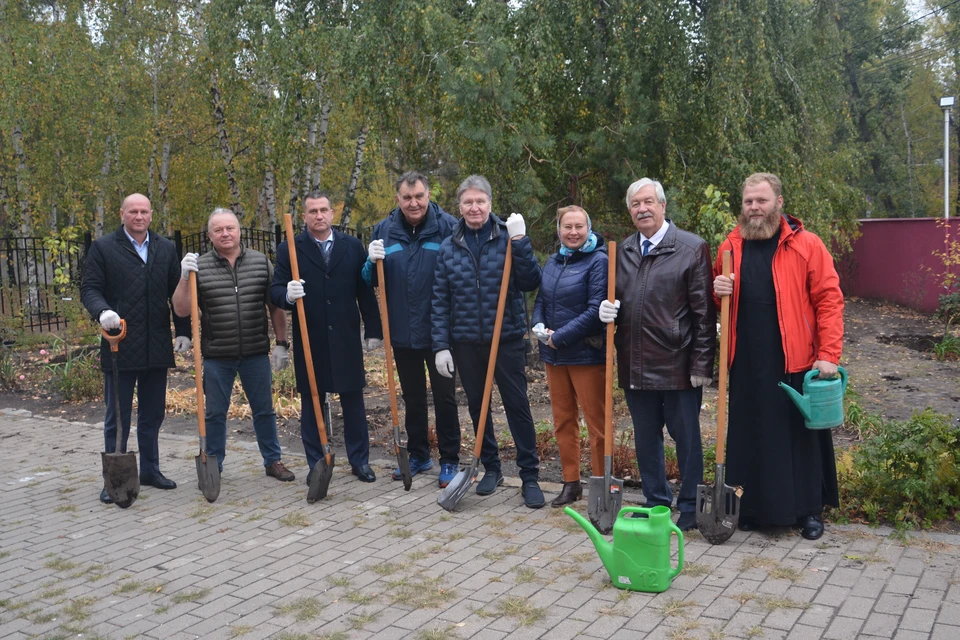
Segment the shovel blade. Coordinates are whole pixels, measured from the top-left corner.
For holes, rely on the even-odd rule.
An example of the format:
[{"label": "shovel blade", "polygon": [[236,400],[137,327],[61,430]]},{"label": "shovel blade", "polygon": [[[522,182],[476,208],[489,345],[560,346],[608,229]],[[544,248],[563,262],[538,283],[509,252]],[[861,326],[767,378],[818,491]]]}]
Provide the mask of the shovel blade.
[{"label": "shovel blade", "polygon": [[404,490],[409,491],[412,485],[412,475],[410,467],[408,449],[400,444],[400,439],[399,426],[395,426],[394,430],[395,446],[398,465],[401,474]]},{"label": "shovel blade", "polygon": [[713,545],[721,544],[730,538],[736,530],[739,518],[740,498],[743,489],[736,487],[732,487],[724,483],[724,469],[722,464],[717,464],[716,469],[716,482],[712,485],[698,485],[697,496],[697,528],[706,540]]},{"label": "shovel blade", "polygon": [[102,453],[102,463],[104,486],[108,494],[116,505],[125,509],[131,506],[136,500],[139,494],[140,487],[136,453],[131,452],[126,453]]},{"label": "shovel blade", "polygon": [[211,503],[215,502],[220,493],[221,485],[221,479],[217,461],[215,456],[208,456],[201,451],[200,455],[195,456],[195,461],[198,478],[198,485],[205,499]]},{"label": "shovel blade", "polygon": [[454,478],[441,492],[438,498],[438,504],[447,511],[453,511],[466,494],[470,487],[476,479],[478,472],[479,461],[475,459],[469,468],[460,470]]},{"label": "shovel blade", "polygon": [[326,457],[321,457],[308,476],[309,484],[307,498],[307,503],[312,504],[320,500],[324,499],[327,495],[333,472],[335,454],[329,453],[330,460],[328,464]]},{"label": "shovel blade", "polygon": [[589,497],[588,504],[588,515],[591,522],[601,533],[608,534],[612,531],[615,520],[621,508],[622,498],[623,480],[611,477],[608,483],[606,476],[590,476],[588,486]]}]

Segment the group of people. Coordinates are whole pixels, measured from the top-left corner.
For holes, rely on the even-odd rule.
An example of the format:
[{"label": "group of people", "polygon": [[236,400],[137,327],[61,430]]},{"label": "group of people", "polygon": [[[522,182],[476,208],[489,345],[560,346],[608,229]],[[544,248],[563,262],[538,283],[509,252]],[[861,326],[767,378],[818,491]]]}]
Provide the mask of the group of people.
[{"label": "group of people", "polygon": [[[460,426],[454,378],[458,372],[476,433],[508,243],[513,260],[494,375],[514,444],[525,506],[544,507],[535,432],[527,392],[524,293],[538,290],[532,325],[545,367],[563,473],[563,488],[550,504],[556,508],[581,499],[580,413],[588,427],[593,475],[603,475],[605,323],[615,322],[618,379],[632,417],[638,465],[647,506],[671,506],[674,498],[665,472],[663,427],[675,441],[681,481],[677,505],[681,530],[696,528],[696,488],[704,479],[699,417],[704,387],[711,384],[715,365],[719,296],[732,296],[730,331],[730,421],[726,482],[743,486],[740,528],[797,525],[806,539],[821,537],[823,507],[839,504],[831,433],[804,429],[802,417],[777,384],[782,381],[800,390],[804,373],[816,367],[825,378],[836,374],[841,351],[843,298],[830,254],[820,239],[784,212],[780,179],[762,172],[745,179],[741,217],[712,262],[707,243],[666,219],[666,197],[661,183],[644,177],[628,187],[625,203],[636,232],[622,242],[616,258],[616,300],[607,301],[608,259],[605,239],[593,231],[589,214],[578,205],[560,208],[556,220],[560,249],[540,268],[520,214],[502,218],[492,212],[492,188],[483,176],[466,177],[456,192],[459,220],[431,201],[428,177],[408,171],[396,183],[396,208],[374,227],[368,248],[334,228],[330,196],[315,191],[303,198],[304,231],[294,239],[301,277],[293,279],[287,243],[279,245],[276,269],[264,255],[241,245],[239,220],[227,209],[216,209],[207,221],[212,250],[179,258],[169,240],[149,233],[150,203],[138,193],[123,201],[120,229],[92,245],[82,283],[82,302],[106,330],[127,319],[127,337],[119,347],[120,389],[106,376],[105,450],[111,452],[119,418],[126,445],[133,391],[137,385],[141,484],[170,490],[177,485],[160,474],[156,436],[163,418],[167,368],[173,367],[173,351],[192,348],[184,317],[190,313],[189,276],[197,273],[209,454],[223,467],[226,419],[234,380],[238,374],[252,409],[254,426],[267,475],[287,482],[295,479],[281,460],[271,396],[271,371],[289,366],[285,310],[305,313],[318,392],[338,393],[342,409],[344,440],[352,474],[373,483],[364,397],[363,349],[379,348],[384,333],[373,289],[379,286],[376,262],[382,261],[392,343],[404,405],[411,474],[433,468],[428,435],[428,378],[434,404],[440,488],[452,481],[460,463]],[[489,496],[503,481],[496,435],[488,414],[481,451],[484,472],[475,492]],[[300,429],[310,469],[323,455],[311,402],[303,402]],[[310,394],[297,318],[292,323],[296,382],[302,397]],[[729,249],[735,263],[730,278],[720,274],[721,254]],[[270,315],[276,340],[271,349],[266,316]],[[101,361],[107,371],[110,357],[104,341]],[[122,419],[111,410],[119,392]],[[170,305],[177,337],[171,346]]]}]

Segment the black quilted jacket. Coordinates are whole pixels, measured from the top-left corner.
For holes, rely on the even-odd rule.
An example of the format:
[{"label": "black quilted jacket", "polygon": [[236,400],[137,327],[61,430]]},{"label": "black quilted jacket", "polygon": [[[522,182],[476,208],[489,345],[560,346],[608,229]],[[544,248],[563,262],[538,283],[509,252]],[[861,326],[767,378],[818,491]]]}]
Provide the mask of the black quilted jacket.
[{"label": "black quilted jacket", "polygon": [[[142,261],[121,227],[112,234],[102,236],[92,244],[85,261],[81,289],[81,301],[95,321],[103,310],[115,310],[127,323],[127,335],[119,346],[118,368],[122,371],[175,367],[170,323],[172,311],[170,299],[180,279],[179,257],[173,243],[156,233],[150,232],[147,264]],[[101,366],[104,371],[111,370],[111,356],[107,342],[101,340]],[[190,336],[189,319],[173,316],[177,335]]]},{"label": "black quilted jacket", "polygon": [[[478,239],[478,257],[469,250],[464,239],[464,233],[472,233],[461,218],[452,236],[442,242],[438,258],[432,300],[432,322],[431,333],[434,353],[448,349],[453,342],[484,344],[491,343],[508,239],[505,224],[491,213],[490,217],[494,223],[488,237]],[[523,292],[535,290],[540,284],[541,270],[534,256],[529,236],[512,242],[513,264],[500,341],[522,338],[526,331]]]}]

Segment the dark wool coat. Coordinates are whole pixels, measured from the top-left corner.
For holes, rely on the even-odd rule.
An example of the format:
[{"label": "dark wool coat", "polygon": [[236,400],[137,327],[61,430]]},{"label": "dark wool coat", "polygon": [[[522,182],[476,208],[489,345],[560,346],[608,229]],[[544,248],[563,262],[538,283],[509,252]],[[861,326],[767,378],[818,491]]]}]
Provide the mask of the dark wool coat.
[{"label": "dark wool coat", "polygon": [[[491,213],[493,224],[488,236],[479,238],[478,257],[471,252],[464,239],[464,234],[470,231],[461,218],[453,235],[442,242],[438,259],[432,301],[432,334],[433,350],[437,352],[448,349],[453,342],[480,344],[491,344],[508,239],[505,223]],[[521,338],[526,332],[523,292],[535,290],[540,284],[541,270],[534,256],[529,236],[512,242],[513,263],[501,334],[501,342]]]},{"label": "dark wool coat", "polygon": [[[457,224],[457,219],[444,211],[431,201],[424,219],[418,227],[416,234],[407,234],[402,211],[397,207],[386,218],[375,225],[371,240],[383,239],[385,252],[384,267],[392,346],[411,349],[431,349],[431,298],[439,249],[443,240],[451,235]],[[368,261],[364,266],[363,272],[364,280],[371,286],[378,286],[376,265]]]},{"label": "dark wool coat", "polygon": [[[607,296],[608,266],[607,250],[602,238],[598,235],[598,246],[590,253],[577,252],[569,256],[557,253],[548,259],[542,270],[541,284],[534,307],[533,324],[543,323],[547,329],[553,330],[552,341],[556,349],[540,342],[540,359],[544,362],[555,366],[605,364],[605,325],[599,319],[598,312],[600,304]],[[584,343],[586,338],[592,338],[591,344]]]},{"label": "dark wool coat", "polygon": [[[119,343],[118,370],[125,371],[175,367],[170,326],[172,310],[170,299],[180,280],[179,257],[172,242],[154,232],[149,233],[148,256],[146,264],[142,261],[121,226],[114,233],[100,237],[91,246],[85,259],[81,288],[81,301],[96,322],[104,310],[114,310],[126,323],[126,338]],[[112,370],[112,360],[106,340],[101,339],[101,366],[104,371]],[[189,318],[180,318],[173,315],[177,335],[190,336]]]},{"label": "dark wool coat", "polygon": [[[382,329],[377,300],[373,292],[362,279],[361,270],[366,260],[365,250],[358,239],[334,230],[334,241],[328,267],[316,242],[307,230],[295,237],[298,264],[305,294],[303,301],[314,368],[319,393],[356,391],[365,387],[365,374],[360,329],[361,317],[364,325],[364,337],[382,339]],[[309,397],[310,391],[303,353],[298,314],[295,306],[286,301],[286,284],[292,279],[288,244],[284,241],[278,248],[271,293],[272,302],[278,307],[294,311],[293,324],[294,360],[298,391]]]}]

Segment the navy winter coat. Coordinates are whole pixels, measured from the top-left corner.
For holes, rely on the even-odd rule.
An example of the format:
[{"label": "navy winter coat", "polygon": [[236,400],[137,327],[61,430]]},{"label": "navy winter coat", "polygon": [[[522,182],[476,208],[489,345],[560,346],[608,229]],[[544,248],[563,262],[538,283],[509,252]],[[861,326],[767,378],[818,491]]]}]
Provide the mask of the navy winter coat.
[{"label": "navy winter coat", "polygon": [[[334,230],[334,240],[328,268],[316,243],[307,230],[295,237],[298,265],[305,293],[303,300],[318,393],[356,391],[365,387],[365,374],[360,329],[361,316],[364,324],[365,338],[382,339],[382,330],[376,296],[361,278],[361,269],[367,256],[361,242],[355,238]],[[273,304],[284,309],[293,309],[293,333],[294,361],[298,392],[307,397],[310,393],[296,307],[286,301],[286,285],[291,279],[291,267],[288,245],[284,242],[277,248],[276,265],[270,293]]]},{"label": "navy winter coat", "polygon": [[[399,208],[394,209],[387,217],[376,224],[372,233],[371,240],[383,239],[385,252],[384,268],[391,340],[392,346],[411,349],[431,349],[431,299],[438,255],[442,241],[452,235],[458,220],[430,201],[425,217],[413,235],[409,234],[404,225],[403,214]],[[371,287],[378,286],[376,265],[368,260],[364,265],[362,273],[365,282]]]},{"label": "navy winter coat", "polygon": [[[598,246],[590,253],[577,252],[567,257],[558,253],[549,258],[543,268],[540,288],[535,303],[532,324],[543,323],[547,329],[553,329],[552,341],[556,349],[540,342],[540,360],[553,366],[605,364],[605,325],[599,320],[598,313],[600,302],[605,299],[608,279],[608,260],[607,251],[602,238],[598,235]],[[583,341],[587,338],[594,338],[592,347]]]},{"label": "navy winter coat", "polygon": [[[432,301],[432,339],[434,352],[450,349],[452,343],[491,344],[508,239],[505,223],[491,213],[493,224],[488,236],[478,238],[478,257],[468,249],[464,235],[472,232],[461,218],[452,236],[442,242],[438,259]],[[513,263],[501,333],[501,342],[521,338],[526,332],[523,292],[535,290],[540,282],[541,270],[534,256],[529,237],[525,236],[512,242]]]}]

